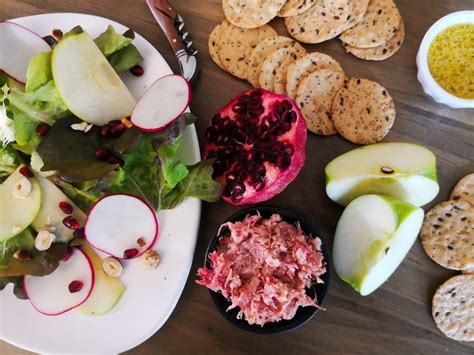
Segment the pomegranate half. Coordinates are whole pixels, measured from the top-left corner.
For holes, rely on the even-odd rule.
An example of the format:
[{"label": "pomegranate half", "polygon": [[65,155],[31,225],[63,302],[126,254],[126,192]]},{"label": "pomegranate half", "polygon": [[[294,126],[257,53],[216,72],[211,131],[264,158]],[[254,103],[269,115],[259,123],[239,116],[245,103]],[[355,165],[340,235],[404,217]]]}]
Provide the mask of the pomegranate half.
[{"label": "pomegranate half", "polygon": [[282,191],[296,178],[305,161],[305,147],[307,135],[305,120],[294,102],[288,97],[272,93],[259,88],[241,93],[214,116],[205,134],[204,158],[216,158],[213,164],[214,171],[213,178],[223,186],[223,199],[231,204],[238,205],[252,204],[268,200]]}]

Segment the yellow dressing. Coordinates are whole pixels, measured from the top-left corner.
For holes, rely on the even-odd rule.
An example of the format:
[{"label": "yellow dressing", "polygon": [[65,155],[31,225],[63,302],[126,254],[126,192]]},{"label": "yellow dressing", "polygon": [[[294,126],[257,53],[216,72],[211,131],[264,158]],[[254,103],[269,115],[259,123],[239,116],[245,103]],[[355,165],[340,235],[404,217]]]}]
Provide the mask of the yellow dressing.
[{"label": "yellow dressing", "polygon": [[429,69],[433,77],[441,87],[453,95],[461,98],[470,99],[474,99],[474,24],[460,24],[449,27],[436,36],[430,46],[428,53],[428,63]]}]

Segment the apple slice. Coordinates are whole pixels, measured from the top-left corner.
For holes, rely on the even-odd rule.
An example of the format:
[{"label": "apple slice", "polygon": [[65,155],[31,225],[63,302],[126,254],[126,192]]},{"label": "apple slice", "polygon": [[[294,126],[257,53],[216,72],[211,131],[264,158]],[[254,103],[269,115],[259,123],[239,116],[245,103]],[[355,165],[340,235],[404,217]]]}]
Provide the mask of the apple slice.
[{"label": "apple slice", "polygon": [[50,46],[37,34],[26,28],[15,23],[7,21],[0,21],[0,72],[2,72],[18,82],[25,84],[27,79],[26,74],[30,59],[38,53],[51,50]]},{"label": "apple slice", "polygon": [[422,225],[424,214],[422,209],[389,196],[377,195],[365,195],[354,200],[348,205],[341,216],[337,225],[333,248],[333,259],[335,270],[339,277],[350,285],[362,295],[368,295],[385,282],[401,263],[416,239]]},{"label": "apple slice", "polygon": [[104,197],[95,203],[88,215],[85,225],[85,236],[90,245],[96,249],[115,257],[129,259],[139,256],[152,247],[156,240],[158,235],[158,223],[155,212],[147,203],[135,196],[124,194],[112,194]]},{"label": "apple slice", "polygon": [[[26,177],[21,174],[22,169],[28,169],[22,165],[15,170],[0,186],[0,242],[12,238],[24,230],[30,225],[37,215],[40,209],[41,203],[41,188],[37,181],[34,177]],[[25,196],[19,196],[15,189],[19,190],[19,193],[23,191]]]},{"label": "apple slice", "polygon": [[94,271],[95,278],[94,287],[90,296],[84,303],[74,310],[83,314],[92,316],[105,314],[115,307],[125,290],[124,284],[116,277],[109,277],[103,270],[103,260],[92,248],[87,245],[82,245],[81,250],[88,256],[91,261]]},{"label": "apple slice", "polygon": [[71,112],[86,122],[101,126],[115,119],[119,119],[130,115],[136,103],[135,99],[91,38],[87,33],[76,34],[60,41],[54,48],[52,56],[52,72],[56,86],[65,104]]},{"label": "apple slice", "polygon": [[138,102],[132,113],[131,120],[134,125],[144,131],[159,131],[163,129],[181,116],[188,107],[191,99],[191,90],[188,81],[182,76],[173,74],[162,77],[153,83],[147,90]]},{"label": "apple slice", "polygon": [[344,206],[357,197],[372,193],[392,196],[417,206],[421,206],[433,200],[439,192],[439,186],[437,182],[436,165],[436,158],[432,152],[426,148],[418,145],[407,143],[384,143],[370,145],[353,150],[342,155],[331,161],[325,168],[326,180],[326,192],[330,199]]},{"label": "apple slice", "polygon": [[58,315],[77,307],[86,301],[91,294],[94,284],[94,273],[91,262],[84,252],[77,248],[73,248],[72,252],[66,261],[62,261],[56,270],[48,275],[39,277],[27,275],[24,278],[24,289],[33,307],[41,313],[49,316]]}]

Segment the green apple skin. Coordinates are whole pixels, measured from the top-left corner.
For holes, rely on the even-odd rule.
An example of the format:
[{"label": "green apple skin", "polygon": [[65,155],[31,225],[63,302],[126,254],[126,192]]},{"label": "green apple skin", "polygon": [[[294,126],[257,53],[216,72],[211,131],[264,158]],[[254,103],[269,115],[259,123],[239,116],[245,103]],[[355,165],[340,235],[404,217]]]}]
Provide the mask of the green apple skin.
[{"label": "green apple skin", "polygon": [[336,272],[342,280],[349,284],[362,295],[368,295],[386,281],[404,259],[417,237],[425,214],[422,209],[389,196],[377,195],[365,195],[354,200],[347,206],[338,223],[336,230],[333,249],[333,260]]},{"label": "green apple skin", "polygon": [[94,316],[102,315],[113,309],[120,299],[126,289],[123,283],[117,278],[108,276],[103,270],[102,265],[103,261],[99,255],[88,245],[85,244],[80,247],[84,251],[91,261],[94,270],[95,276],[94,286],[92,292],[87,301],[75,309],[78,312],[85,315]]},{"label": "green apple skin", "polygon": [[32,222],[32,226],[37,232],[45,230],[51,231],[56,237],[56,241],[61,242],[67,242],[73,238],[73,231],[62,223],[63,219],[68,216],[59,207],[59,203],[63,201],[69,203],[73,208],[72,216],[78,221],[81,226],[84,226],[86,216],[84,212],[80,210],[78,206],[73,203],[57,186],[46,178],[38,175],[35,175],[42,190],[41,207],[36,217]]},{"label": "green apple skin", "polygon": [[[436,158],[432,152],[421,146],[408,143],[383,143],[370,145],[353,150],[338,157],[329,163],[325,168],[326,188],[327,195],[335,202],[344,206],[357,197],[368,194],[380,194],[392,196],[417,206],[421,206],[433,200],[439,192],[439,186],[437,182],[436,163]],[[383,168],[390,168],[393,172],[388,174],[383,172]]]},{"label": "green apple skin", "polygon": [[0,186],[0,242],[7,240],[17,235],[26,229],[30,225],[37,215],[40,209],[41,203],[41,189],[37,180],[33,177],[28,179],[31,184],[31,192],[26,198],[18,198],[13,195],[14,186],[20,179],[24,178],[19,171],[23,165],[15,170]]},{"label": "green apple skin", "polygon": [[68,108],[72,113],[86,122],[101,126],[113,120],[131,115],[136,103],[136,101],[113,68],[88,34],[84,32],[80,34],[70,36],[60,41],[53,50],[52,57],[52,72],[55,84],[61,97]]}]

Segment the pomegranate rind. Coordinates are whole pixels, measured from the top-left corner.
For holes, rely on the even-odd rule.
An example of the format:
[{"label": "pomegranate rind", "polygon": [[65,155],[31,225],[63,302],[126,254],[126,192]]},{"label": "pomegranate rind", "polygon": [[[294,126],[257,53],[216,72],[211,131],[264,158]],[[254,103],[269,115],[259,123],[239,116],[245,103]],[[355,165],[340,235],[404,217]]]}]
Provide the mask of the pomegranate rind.
[{"label": "pomegranate rind", "polygon": [[[170,74],[162,77],[158,79],[154,82],[146,89],[145,93],[141,96],[131,114],[130,120],[134,126],[145,132],[158,132],[163,130],[176,121],[179,117],[183,115],[186,110],[189,106],[192,97],[190,84],[183,76],[175,74]],[[168,120],[165,124],[161,124],[156,127],[147,127],[140,123],[144,119],[138,111],[143,104],[149,105],[156,107],[161,102],[167,104],[166,100],[157,96],[156,99],[149,103],[144,101],[151,93],[152,95],[152,90],[156,90],[156,85],[160,84],[160,82],[169,78],[180,78],[186,86],[187,92],[187,96],[181,109],[181,106],[175,115],[175,116]],[[152,112],[147,114],[152,118],[144,118],[148,120],[152,120],[155,116]],[[152,110],[153,108],[148,109]]]},{"label": "pomegranate rind", "polygon": [[[246,186],[243,199],[237,201],[230,196],[226,196],[225,191],[222,196],[223,200],[234,205],[245,205],[259,203],[270,199],[284,190],[298,175],[305,162],[305,150],[307,135],[307,129],[306,122],[295,102],[290,98],[285,96],[272,93],[260,88],[241,93],[225,106],[219,110],[215,117],[221,120],[237,122],[239,114],[232,110],[243,96],[249,96],[258,91],[262,93],[262,103],[264,110],[258,117],[258,126],[262,125],[263,120],[265,116],[275,112],[271,109],[277,103],[282,104],[285,100],[291,104],[291,108],[285,111],[289,112],[294,111],[296,115],[296,121],[292,124],[291,129],[276,137],[274,141],[269,142],[268,144],[273,144],[277,142],[284,144],[291,144],[293,151],[290,164],[287,168],[282,170],[273,163],[266,161],[262,163],[265,167],[265,187],[258,191],[248,184],[248,176],[241,181]],[[211,158],[218,155],[216,151],[228,149],[232,150],[231,145],[221,144],[211,141],[208,132],[210,130],[216,131],[216,128],[212,126],[214,119],[206,132],[206,142],[203,151],[203,158]],[[253,150],[253,146],[257,140],[263,139],[267,132],[283,123],[284,118],[280,118],[279,121],[265,131],[251,144],[247,144],[248,140],[240,146],[246,147],[242,150],[246,154]],[[226,185],[226,176],[229,171],[238,167],[238,164],[231,163],[229,168],[222,174],[214,177],[225,189]],[[253,114],[247,114],[247,120],[256,120],[256,116],[250,116]],[[244,133],[242,132],[249,128],[241,127],[239,133]],[[224,128],[228,127],[228,123],[224,123]]]},{"label": "pomegranate rind", "polygon": [[[66,261],[62,261],[57,269],[52,274],[39,277],[27,275],[23,276],[23,287],[30,302],[34,309],[43,314],[49,316],[56,316],[67,312],[78,307],[88,300],[93,290],[95,282],[95,273],[90,259],[80,248],[73,248],[73,254]],[[47,287],[44,289],[37,295],[32,284],[33,281],[46,282],[48,281],[47,277],[57,272],[61,272],[64,270],[60,267],[65,265],[66,263],[75,261],[72,257],[77,257],[79,254],[84,260],[84,264],[87,265],[88,272],[87,274],[88,278],[81,280],[83,287],[88,284],[90,287],[84,291],[86,291],[84,296],[81,297],[79,302],[69,305],[64,309],[52,312],[44,309],[38,305],[37,297],[44,298],[53,298],[56,296],[51,293],[51,288]],[[68,287],[70,282],[76,281],[77,277],[74,277],[63,284],[65,291],[69,292]],[[72,297],[77,294],[71,294]]]},{"label": "pomegranate rind", "polygon": [[[85,239],[93,248],[118,259],[131,259],[139,257],[148,250],[151,249],[158,239],[159,230],[159,226],[156,214],[152,207],[144,200],[136,196],[129,194],[122,193],[118,194],[113,194],[105,196],[98,200],[92,207],[86,219],[84,229]],[[112,238],[117,235],[120,237],[126,233],[124,230],[120,230],[120,233],[112,233],[113,228],[117,228],[118,224],[133,226],[137,226],[137,218],[144,218],[144,214],[134,217],[127,213],[123,213],[120,215],[111,216],[109,220],[114,225],[103,225],[99,230],[90,228],[92,223],[98,223],[94,220],[97,211],[107,199],[113,199],[119,197],[123,197],[132,199],[136,202],[140,203],[143,210],[148,212],[153,230],[150,234],[146,235],[140,231],[136,231],[136,233],[126,235],[127,242],[115,240],[116,244],[124,243],[122,247],[114,251],[103,247],[100,238]],[[124,252],[130,249],[137,249],[138,253],[135,256],[126,258]],[[145,239],[145,244],[141,246],[137,244],[137,239],[142,237]],[[115,205],[118,212],[123,206],[123,201]]]}]

